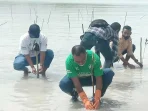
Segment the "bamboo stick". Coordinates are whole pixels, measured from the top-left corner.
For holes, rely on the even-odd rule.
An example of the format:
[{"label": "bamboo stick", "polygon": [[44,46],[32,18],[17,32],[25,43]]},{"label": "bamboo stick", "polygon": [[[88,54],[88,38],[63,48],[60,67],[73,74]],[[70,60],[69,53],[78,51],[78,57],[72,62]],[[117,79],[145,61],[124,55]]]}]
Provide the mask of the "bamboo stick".
[{"label": "bamboo stick", "polygon": [[70,25],[69,14],[68,17],[69,29],[70,31]]},{"label": "bamboo stick", "polygon": [[51,10],[48,18],[47,25],[49,22],[49,21],[51,14]]},{"label": "bamboo stick", "polygon": [[142,36],[140,39],[140,63],[143,63],[142,56]]},{"label": "bamboo stick", "polygon": [[126,13],[124,22],[124,26],[125,26],[127,14],[127,11]]}]

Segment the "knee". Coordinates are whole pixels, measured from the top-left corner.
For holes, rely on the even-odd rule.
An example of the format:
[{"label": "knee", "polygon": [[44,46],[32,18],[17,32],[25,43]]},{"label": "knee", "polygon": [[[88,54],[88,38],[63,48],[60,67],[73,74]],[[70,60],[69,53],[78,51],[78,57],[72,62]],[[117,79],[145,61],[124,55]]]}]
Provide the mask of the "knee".
[{"label": "knee", "polygon": [[104,71],[109,77],[113,77],[115,74],[112,69],[108,68],[107,67]]},{"label": "knee", "polygon": [[133,46],[132,44],[133,52],[135,51],[136,47],[133,43]]},{"label": "knee", "polygon": [[14,62],[13,64],[13,68],[16,70],[21,70],[22,65],[19,63]]},{"label": "knee", "polygon": [[66,76],[64,76],[60,82],[59,85],[60,89],[64,92],[69,93],[73,87],[73,85],[71,79],[70,79]]},{"label": "knee", "polygon": [[24,70],[25,66],[29,65],[28,64],[24,56],[23,55],[20,55],[16,56],[14,61],[13,64],[13,68],[16,70]]},{"label": "knee", "polygon": [[108,82],[111,83],[114,75],[116,74],[109,68],[105,68],[104,71],[104,77],[105,75],[107,80],[108,78]]},{"label": "knee", "polygon": [[65,81],[61,80],[59,84],[60,89],[65,92],[66,88],[67,90],[66,85],[67,85]]},{"label": "knee", "polygon": [[108,73],[110,78],[112,79],[115,74],[110,68],[110,71]]},{"label": "knee", "polygon": [[53,50],[49,49],[46,51],[46,53],[51,60],[54,58],[54,54]]}]

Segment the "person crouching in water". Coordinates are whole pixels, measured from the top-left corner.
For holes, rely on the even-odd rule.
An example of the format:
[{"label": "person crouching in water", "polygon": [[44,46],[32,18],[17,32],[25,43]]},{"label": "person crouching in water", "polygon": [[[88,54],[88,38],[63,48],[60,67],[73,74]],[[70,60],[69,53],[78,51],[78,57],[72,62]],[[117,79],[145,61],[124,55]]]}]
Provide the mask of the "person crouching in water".
[{"label": "person crouching in water", "polygon": [[19,55],[16,56],[13,65],[14,69],[20,71],[24,71],[24,76],[28,76],[29,71],[27,67],[25,66],[30,66],[32,70],[32,73],[36,74],[37,72],[35,67],[34,66],[36,63],[36,52],[34,48],[35,44],[38,44],[39,48],[39,51],[37,51],[38,59],[39,63],[40,61],[39,74],[40,72],[43,76],[44,77],[46,76],[45,73],[47,69],[50,65],[54,57],[54,54],[52,50],[51,49],[47,49],[47,39],[44,35],[40,33],[40,27],[36,24],[32,24],[29,28],[29,29],[28,33],[25,33],[25,34],[21,36],[20,41],[20,45],[19,49],[20,49]]},{"label": "person crouching in water", "polygon": [[[95,53],[90,50],[86,50],[83,46],[79,45],[75,45],[72,49],[70,54],[69,55],[66,60],[66,69],[67,73],[62,79],[59,84],[59,86],[63,92],[64,92],[70,95],[71,96],[73,101],[77,101],[78,95],[79,95],[83,103],[85,108],[90,110],[97,109],[99,108],[100,104],[100,99],[105,93],[108,87],[111,83],[114,75],[114,72],[109,68],[102,69],[102,67],[99,56]],[[94,103],[91,102],[88,98],[85,92],[82,87],[86,86],[90,86],[94,85],[92,84],[96,85],[95,95],[94,98]],[[93,81],[92,80],[91,76],[92,78],[93,76]],[[93,82],[93,84],[91,83]]]},{"label": "person crouching in water", "polygon": [[[129,60],[130,58],[134,60],[134,62],[140,66],[142,69],[143,65],[143,64],[138,61],[139,60],[135,58],[134,52],[136,48],[137,47],[133,44],[132,43],[131,35],[132,33],[132,28],[129,26],[127,25],[123,27],[122,31],[122,35],[119,39],[118,52],[118,57],[113,61],[115,62],[119,60],[120,58],[123,63],[123,65],[125,68],[128,67],[132,69],[136,68],[135,67],[134,65],[129,63]],[[124,59],[123,55],[126,54],[126,56]]]}]

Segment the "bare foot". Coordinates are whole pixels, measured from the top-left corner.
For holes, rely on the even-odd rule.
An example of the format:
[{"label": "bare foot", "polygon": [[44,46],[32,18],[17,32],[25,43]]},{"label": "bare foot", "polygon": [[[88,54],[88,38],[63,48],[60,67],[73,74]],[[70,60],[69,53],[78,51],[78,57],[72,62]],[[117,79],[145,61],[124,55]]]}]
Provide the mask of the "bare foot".
[{"label": "bare foot", "polygon": [[28,77],[28,73],[31,73],[28,69],[27,67],[24,71],[24,77]]},{"label": "bare foot", "polygon": [[123,67],[126,68],[127,68],[127,66],[124,62],[123,64]]},{"label": "bare foot", "polygon": [[42,74],[43,79],[44,78],[46,78],[46,75],[44,71]]},{"label": "bare foot", "polygon": [[143,68],[143,64],[139,62],[137,64],[141,67],[139,68]]},{"label": "bare foot", "polygon": [[135,69],[135,66],[132,64],[128,64],[128,67],[131,69]]}]

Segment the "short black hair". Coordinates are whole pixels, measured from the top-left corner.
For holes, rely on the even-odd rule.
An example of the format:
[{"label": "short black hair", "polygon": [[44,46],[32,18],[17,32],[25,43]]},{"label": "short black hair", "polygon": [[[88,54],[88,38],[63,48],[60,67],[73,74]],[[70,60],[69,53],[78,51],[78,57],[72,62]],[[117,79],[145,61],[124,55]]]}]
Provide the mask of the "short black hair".
[{"label": "short black hair", "polygon": [[132,28],[129,26],[127,25],[123,27],[123,30],[126,29],[130,31],[132,31]]},{"label": "short black hair", "polygon": [[115,22],[110,25],[113,30],[116,31],[120,31],[121,27],[121,25],[117,22]]},{"label": "short black hair", "polygon": [[80,56],[80,54],[85,54],[86,53],[86,49],[81,45],[75,45],[74,47],[73,45],[72,51],[71,49],[72,55]]}]

